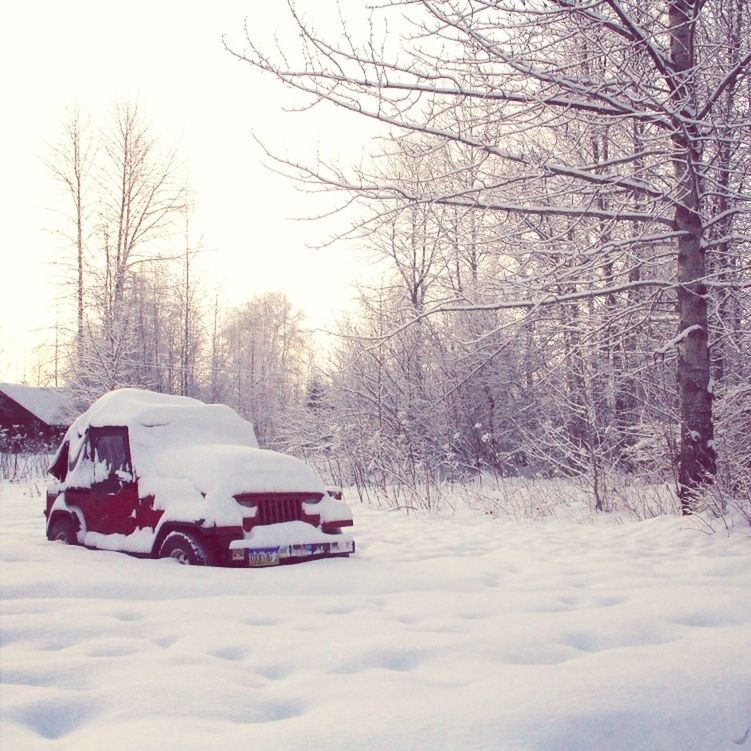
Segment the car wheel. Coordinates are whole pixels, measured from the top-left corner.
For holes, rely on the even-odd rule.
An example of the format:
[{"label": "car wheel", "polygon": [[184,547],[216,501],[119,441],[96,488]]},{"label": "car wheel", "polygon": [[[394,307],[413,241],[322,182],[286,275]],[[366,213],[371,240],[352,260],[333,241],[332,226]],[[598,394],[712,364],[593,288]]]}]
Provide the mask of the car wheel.
[{"label": "car wheel", "polygon": [[172,532],[166,536],[161,546],[159,554],[159,558],[172,558],[182,565],[200,565],[204,566],[211,565],[212,561],[210,551],[205,542],[197,536],[188,532]]},{"label": "car wheel", "polygon": [[73,522],[71,518],[67,516],[63,516],[56,519],[49,527],[47,533],[48,540],[62,542],[66,544],[77,544],[77,533]]}]

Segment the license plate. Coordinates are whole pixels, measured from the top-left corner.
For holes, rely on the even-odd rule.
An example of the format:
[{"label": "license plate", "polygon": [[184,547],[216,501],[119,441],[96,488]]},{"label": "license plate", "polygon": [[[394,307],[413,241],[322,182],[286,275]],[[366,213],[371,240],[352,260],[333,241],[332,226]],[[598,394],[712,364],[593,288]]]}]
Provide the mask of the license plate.
[{"label": "license plate", "polygon": [[274,566],[279,564],[279,551],[276,547],[271,549],[259,549],[249,550],[248,555],[248,566],[253,567]]}]

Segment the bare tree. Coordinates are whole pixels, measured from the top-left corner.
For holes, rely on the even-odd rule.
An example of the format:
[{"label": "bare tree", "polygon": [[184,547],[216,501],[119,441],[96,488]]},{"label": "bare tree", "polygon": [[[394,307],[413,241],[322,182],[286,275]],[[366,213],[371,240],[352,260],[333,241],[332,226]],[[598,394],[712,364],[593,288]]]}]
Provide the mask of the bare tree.
[{"label": "bare tree", "polygon": [[94,390],[109,389],[130,382],[132,375],[133,347],[131,337],[132,311],[127,301],[137,270],[169,254],[169,240],[175,232],[173,223],[184,206],[184,192],[174,151],[163,151],[134,103],[117,105],[112,127],[103,134],[98,165],[96,203],[98,219],[97,228],[98,248],[92,259],[92,277],[94,284],[93,307],[95,314],[89,324],[91,348],[83,377],[85,381],[93,379],[91,386]]},{"label": "bare tree", "polygon": [[212,377],[222,385],[216,389],[222,399],[254,423],[261,445],[270,446],[278,442],[285,429],[288,412],[298,407],[305,397],[305,377],[310,356],[307,339],[302,327],[302,316],[282,293],[265,293],[228,312],[219,336],[222,341],[220,348],[214,341]]},{"label": "bare tree", "polygon": [[74,105],[67,111],[63,125],[63,132],[58,142],[51,147],[51,154],[46,163],[52,175],[63,187],[65,196],[70,208],[65,213],[73,230],[72,234],[62,232],[75,249],[75,280],[76,316],[75,355],[79,368],[83,357],[84,337],[85,282],[85,265],[86,243],[91,230],[88,226],[90,205],[94,162],[97,151],[92,137],[90,123],[81,116],[78,106]]},{"label": "bare tree", "polygon": [[[350,175],[323,165],[286,162],[301,179],[318,181],[366,200],[469,208],[535,222],[552,221],[554,235],[591,259],[574,265],[570,283],[552,285],[541,278],[521,295],[511,275],[498,288],[497,300],[481,304],[462,298],[441,302],[421,314],[466,309],[539,311],[545,307],[598,298],[626,300],[637,289],[674,295],[679,333],[671,342],[677,354],[681,436],[679,486],[684,512],[690,512],[697,490],[713,479],[716,465],[710,380],[708,300],[716,290],[745,288],[747,278],[727,279],[708,273],[707,258],[720,243],[711,236],[719,224],[728,230],[721,235],[732,245],[744,240],[729,224],[749,211],[743,189],[748,163],[736,158],[748,148],[735,137],[732,160],[712,158],[720,121],[725,133],[747,134],[748,106],[735,97],[746,83],[751,56],[749,32],[728,38],[721,0],[598,0],[536,0],[522,4],[500,0],[396,0],[373,12],[369,37],[358,42],[344,25],[339,39],[324,38],[290,5],[290,15],[300,42],[299,50],[269,51],[246,30],[245,49],[229,47],[231,53],[316,101],[325,101],[387,125],[475,150],[488,164],[473,187],[447,186],[443,193],[426,195],[359,169]],[[483,116],[498,124],[498,138],[483,138],[444,114],[473,102],[482,104]],[[581,149],[560,148],[560,136],[580,133],[588,143],[595,128],[610,127],[609,150],[589,159]],[[401,52],[388,56],[395,44],[378,42],[378,31],[390,12],[403,14],[411,31],[400,39]],[[632,273],[646,251],[653,254],[671,258],[668,277]],[[736,8],[735,28],[749,30],[749,4],[741,2]],[[621,134],[638,129],[640,146],[635,151]],[[624,262],[617,269],[606,249],[617,249]],[[717,170],[724,170],[732,176],[724,183]]]},{"label": "bare tree", "polygon": [[183,238],[184,246],[180,261],[182,266],[181,271],[180,298],[181,306],[182,330],[180,346],[180,395],[192,395],[196,388],[198,353],[202,336],[199,323],[200,315],[197,304],[197,284],[193,267],[194,258],[201,251],[200,244],[196,246],[192,245],[191,228],[191,213],[193,208],[187,186],[185,192],[186,200],[183,208],[184,234]]}]

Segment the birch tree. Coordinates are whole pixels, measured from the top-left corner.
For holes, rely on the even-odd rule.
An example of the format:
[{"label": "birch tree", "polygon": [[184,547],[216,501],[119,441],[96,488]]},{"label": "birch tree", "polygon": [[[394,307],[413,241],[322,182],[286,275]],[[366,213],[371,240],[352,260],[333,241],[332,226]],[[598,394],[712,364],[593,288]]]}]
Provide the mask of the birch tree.
[{"label": "birch tree", "polygon": [[81,114],[76,104],[67,110],[63,124],[62,135],[51,148],[51,153],[46,163],[53,178],[61,185],[67,206],[63,213],[67,220],[68,228],[61,233],[74,249],[76,325],[75,330],[75,359],[80,368],[84,350],[84,330],[86,247],[92,228],[91,223],[93,172],[96,148],[91,130],[91,125]]}]

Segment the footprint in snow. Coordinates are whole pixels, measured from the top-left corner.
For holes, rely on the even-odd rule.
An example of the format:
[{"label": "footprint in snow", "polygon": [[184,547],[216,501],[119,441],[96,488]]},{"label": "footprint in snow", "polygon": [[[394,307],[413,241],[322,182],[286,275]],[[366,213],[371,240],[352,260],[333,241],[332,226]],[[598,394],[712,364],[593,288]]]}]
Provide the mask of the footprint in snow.
[{"label": "footprint in snow", "polygon": [[245,619],[242,621],[245,625],[256,626],[272,626],[279,625],[280,621],[277,619],[261,616],[256,616]]},{"label": "footprint in snow", "polygon": [[66,698],[53,700],[41,700],[8,712],[8,716],[36,733],[41,737],[51,740],[61,738],[73,732],[89,722],[98,712],[90,703],[92,702]]},{"label": "footprint in snow", "polygon": [[142,614],[136,611],[120,611],[112,614],[114,618],[120,621],[125,622],[129,622],[136,621],[142,619]]},{"label": "footprint in snow", "polygon": [[267,666],[262,666],[256,669],[257,674],[264,678],[271,680],[280,680],[289,676],[292,672],[287,668],[280,665],[269,665]]},{"label": "footprint in snow", "polygon": [[240,661],[246,657],[248,653],[247,647],[239,646],[228,646],[215,651],[211,653],[214,656],[225,660],[234,661]]}]

